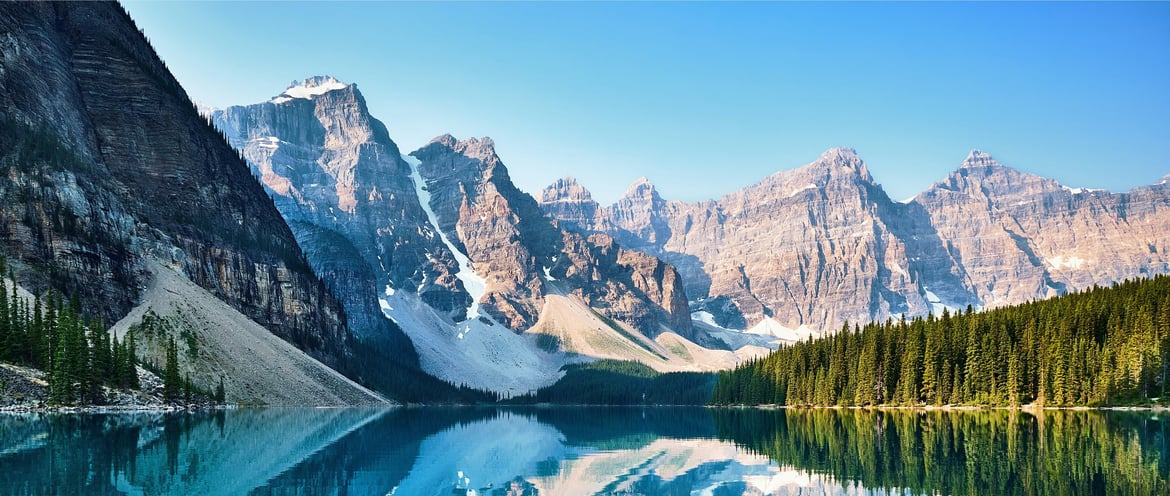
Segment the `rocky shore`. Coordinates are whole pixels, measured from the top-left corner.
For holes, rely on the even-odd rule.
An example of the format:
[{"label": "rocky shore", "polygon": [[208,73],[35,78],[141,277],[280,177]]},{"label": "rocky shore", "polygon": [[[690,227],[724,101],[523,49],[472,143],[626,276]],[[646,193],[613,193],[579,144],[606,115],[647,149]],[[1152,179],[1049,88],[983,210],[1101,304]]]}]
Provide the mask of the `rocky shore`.
[{"label": "rocky shore", "polygon": [[163,381],[154,374],[140,367],[137,369],[142,390],[117,389],[102,386],[103,401],[97,404],[74,406],[54,405],[50,403],[50,393],[45,372],[32,368],[0,363],[0,413],[13,412],[58,412],[67,413],[129,411],[173,411],[216,408],[221,407],[204,397],[193,398],[191,402],[181,401],[168,401],[163,398]]}]

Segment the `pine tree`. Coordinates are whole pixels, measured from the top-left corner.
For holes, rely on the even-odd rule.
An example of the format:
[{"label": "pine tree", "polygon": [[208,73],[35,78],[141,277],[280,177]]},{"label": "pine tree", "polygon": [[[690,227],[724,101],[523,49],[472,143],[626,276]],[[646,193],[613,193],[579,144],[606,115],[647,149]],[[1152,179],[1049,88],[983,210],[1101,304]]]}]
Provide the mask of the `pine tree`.
[{"label": "pine tree", "polygon": [[0,361],[11,361],[12,359],[10,336],[11,321],[7,285],[0,279]]},{"label": "pine tree", "polygon": [[141,387],[137,371],[138,360],[136,352],[136,342],[133,332],[128,332],[123,342],[124,377],[126,386],[135,389],[137,389]]},{"label": "pine tree", "polygon": [[[919,394],[922,400],[929,404],[937,405],[941,403],[941,396],[938,391],[938,383],[939,351],[937,342],[933,332],[928,330],[924,345],[923,368],[922,383]],[[928,317],[928,329],[933,320]]]},{"label": "pine tree", "polygon": [[224,385],[223,378],[221,377],[215,391],[214,396],[214,401],[219,404],[225,403],[225,390]]},{"label": "pine tree", "polygon": [[166,363],[164,371],[164,397],[168,400],[174,400],[178,398],[181,392],[182,384],[182,380],[179,372],[177,347],[173,337],[170,337],[166,345]]}]

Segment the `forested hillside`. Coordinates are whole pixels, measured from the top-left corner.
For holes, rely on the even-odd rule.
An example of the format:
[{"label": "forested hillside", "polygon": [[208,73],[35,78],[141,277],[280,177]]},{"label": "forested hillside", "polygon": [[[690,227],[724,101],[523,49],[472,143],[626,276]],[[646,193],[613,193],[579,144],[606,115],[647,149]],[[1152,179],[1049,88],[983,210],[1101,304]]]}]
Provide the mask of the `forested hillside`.
[{"label": "forested hillside", "polygon": [[844,327],[836,334],[784,347],[765,357],[719,375],[713,398],[713,404],[846,405],[1088,405],[1145,404],[1156,397],[1165,401],[1166,360],[1170,345],[1170,277],[1160,276],[1040,301],[978,313],[969,307],[965,312],[910,320]]},{"label": "forested hillside", "polygon": [[[0,361],[42,369],[46,372],[52,403],[59,405],[99,403],[103,401],[101,387],[139,388],[139,380],[135,367],[138,362],[132,335],[121,343],[100,324],[83,318],[76,298],[72,298],[66,303],[58,293],[41,298],[24,299],[18,296],[14,279],[9,276],[8,284],[0,283]],[[0,274],[6,273],[6,260],[0,255]],[[178,389],[178,383],[167,382],[168,388]]]}]

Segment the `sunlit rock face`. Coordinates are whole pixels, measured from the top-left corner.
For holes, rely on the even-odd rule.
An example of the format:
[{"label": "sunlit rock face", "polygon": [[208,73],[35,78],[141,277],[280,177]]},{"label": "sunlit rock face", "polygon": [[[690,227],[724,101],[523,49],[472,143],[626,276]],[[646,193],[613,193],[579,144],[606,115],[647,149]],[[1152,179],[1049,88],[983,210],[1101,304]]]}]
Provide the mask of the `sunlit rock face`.
[{"label": "sunlit rock face", "polygon": [[[529,328],[539,319],[544,296],[553,290],[578,294],[605,315],[626,322],[651,337],[659,333],[663,325],[685,336],[692,332],[678,273],[670,266],[636,252],[622,251],[609,237],[593,239],[566,233],[547,218],[535,200],[515,187],[490,138],[459,140],[449,135],[440,136],[410,155],[403,155],[381,122],[371,116],[357,87],[324,75],[293,83],[270,102],[211,111],[210,118],[242,152],[293,229],[310,260],[344,302],[354,328],[362,338],[387,335],[386,322],[376,298],[388,292],[409,291],[456,323],[487,316],[518,332]],[[560,290],[546,286],[555,272],[563,277]]]},{"label": "sunlit rock face", "polygon": [[442,243],[420,205],[412,170],[382,123],[370,115],[358,87],[324,75],[293,82],[284,92],[267,102],[212,111],[209,118],[236,145],[273,197],[277,207],[293,229],[310,261],[342,301],[358,337],[387,340],[405,351],[411,347],[403,334],[383,316],[377,298],[386,288],[416,292],[426,303],[455,319],[462,319],[471,297],[455,275],[458,266],[451,250]]},{"label": "sunlit rock face", "polygon": [[430,207],[438,220],[438,227],[458,250],[466,253],[475,272],[487,282],[481,302],[483,311],[515,331],[529,328],[538,320],[545,295],[563,291],[579,296],[604,315],[628,323],[649,337],[659,334],[662,324],[687,337],[691,332],[685,294],[682,290],[680,277],[673,267],[653,257],[623,249],[608,236],[584,236],[560,228],[546,216],[535,199],[514,186],[490,138],[459,140],[444,134],[413,153],[430,196]]},{"label": "sunlit rock face", "polygon": [[1165,231],[1170,228],[1170,189],[1165,182],[1120,194],[1062,186],[1055,181],[1017,171],[998,163],[988,154],[974,150],[957,171],[908,202],[892,202],[853,149],[836,148],[798,169],[778,172],[754,184],[713,201],[686,203],[662,199],[648,180],[640,179],[612,206],[598,206],[585,188],[570,178],[559,180],[541,192],[541,208],[574,230],[608,233],[623,245],[654,255],[677,266],[694,311],[706,312],[722,326],[745,328],[770,318],[789,328],[837,329],[843,324],[940,313],[945,309],[986,308],[1053,296],[1077,289],[1169,271]]}]

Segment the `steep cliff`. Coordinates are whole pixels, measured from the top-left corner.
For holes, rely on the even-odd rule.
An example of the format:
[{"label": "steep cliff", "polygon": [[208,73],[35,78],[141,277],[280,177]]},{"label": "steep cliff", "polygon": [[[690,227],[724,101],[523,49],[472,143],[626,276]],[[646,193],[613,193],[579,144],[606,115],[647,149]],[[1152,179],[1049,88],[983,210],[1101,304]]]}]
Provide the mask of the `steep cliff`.
[{"label": "steep cliff", "polygon": [[129,312],[150,277],[143,260],[151,257],[180,270],[183,275],[250,319],[326,363],[337,364],[345,357],[348,335],[344,312],[305,263],[294,236],[244,162],[196,112],[189,99],[122,8],[110,3],[14,3],[0,11],[0,144],[0,245],[25,285],[39,291],[49,288],[77,296],[109,323]]},{"label": "steep cliff", "polygon": [[364,99],[356,85],[343,83],[325,75],[294,82],[280,95],[267,102],[212,111],[211,119],[242,153],[275,200],[277,208],[289,222],[309,260],[344,303],[354,332],[361,338],[389,339],[398,348],[411,349],[402,332],[383,316],[376,297],[387,288],[418,293],[425,302],[461,321],[471,298],[455,274],[458,269],[453,253],[442,243],[424,213],[412,179],[412,171],[382,123],[370,115]]},{"label": "steep cliff", "polygon": [[[402,335],[398,345],[416,351],[421,369],[449,381],[505,391],[523,391],[555,381],[564,362],[580,359],[578,353],[536,334],[573,328],[606,334],[591,341],[626,341],[599,352],[598,357],[648,360],[664,370],[707,368],[692,358],[670,357],[668,349],[652,340],[670,332],[705,345],[712,341],[693,329],[679,273],[669,264],[640,252],[622,249],[607,235],[586,236],[563,230],[543,213],[535,199],[515,187],[490,138],[462,140],[444,134],[409,155],[402,155],[381,122],[371,116],[358,88],[325,75],[294,82],[281,94],[266,102],[207,111],[211,119],[240,150],[291,226],[312,265],[344,303],[356,334],[363,339]],[[550,297],[559,297],[553,308],[571,308],[573,323],[549,314]],[[716,361],[730,365],[737,359],[726,350]]]},{"label": "steep cliff", "polygon": [[967,288],[985,308],[1054,296],[1070,291],[1169,272],[1170,191],[1165,184],[1143,187],[1122,194],[1059,185],[1057,181],[1021,172],[998,163],[989,154],[973,150],[959,169],[915,198],[912,203],[926,211],[940,237],[946,240],[949,254],[961,268]]},{"label": "steep cliff", "polygon": [[[465,253],[475,273],[485,281],[485,290],[479,301],[482,310],[515,331],[531,328],[538,321],[545,294],[572,291],[608,317],[629,323],[649,338],[659,334],[663,323],[684,336],[691,336],[691,325],[686,313],[686,300],[675,268],[658,260],[620,250],[610,237],[587,237],[563,232],[546,216],[535,199],[515,187],[489,138],[460,140],[444,134],[413,153],[430,198],[429,206],[437,218],[437,224],[457,250]],[[549,282],[562,279],[562,284],[552,287]]]},{"label": "steep cliff", "polygon": [[608,207],[597,206],[585,188],[570,179],[559,180],[541,193],[541,206],[564,224],[584,232],[607,232],[622,244],[661,258],[680,268],[695,315],[718,326],[740,328],[756,326],[756,332],[767,333],[770,326],[835,330],[843,323],[939,313],[945,308],[989,307],[1042,298],[1085,287],[1170,271],[1165,253],[1170,219],[1170,192],[1165,182],[1123,194],[1063,187],[1055,181],[1016,171],[975,150],[955,173],[905,204],[891,201],[852,149],[832,149],[804,167],[771,175],[757,183],[713,201],[686,203],[663,200],[646,179],[637,180],[620,200]]}]

